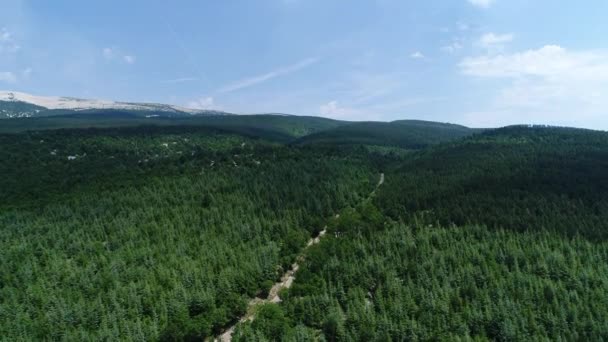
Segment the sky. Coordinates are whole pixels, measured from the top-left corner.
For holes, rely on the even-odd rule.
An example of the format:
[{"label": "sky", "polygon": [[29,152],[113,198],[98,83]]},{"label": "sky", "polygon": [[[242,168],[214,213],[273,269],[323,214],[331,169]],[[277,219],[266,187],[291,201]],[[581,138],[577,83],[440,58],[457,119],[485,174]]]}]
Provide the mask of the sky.
[{"label": "sky", "polygon": [[33,94],[172,104],[196,108],[222,110],[235,113],[284,113],[352,120],[381,120],[418,119],[455,123],[476,127],[494,127],[515,124],[543,124],[608,129],[608,4],[606,0],[557,1],[553,0],[209,0],[176,0],[172,1],[124,0],[85,1],[81,0],[0,0],[0,90],[22,91]]}]

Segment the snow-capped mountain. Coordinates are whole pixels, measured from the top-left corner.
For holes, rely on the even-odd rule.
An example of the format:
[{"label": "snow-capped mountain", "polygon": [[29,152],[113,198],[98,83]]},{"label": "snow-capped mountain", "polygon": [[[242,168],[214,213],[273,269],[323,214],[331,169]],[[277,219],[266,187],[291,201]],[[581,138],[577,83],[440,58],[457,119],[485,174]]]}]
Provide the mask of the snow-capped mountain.
[{"label": "snow-capped mountain", "polygon": [[112,101],[88,99],[82,99],[69,97],[37,96],[20,92],[6,91],[0,91],[0,118],[14,118],[23,117],[46,116],[52,111],[56,111],[60,113],[78,111],[101,110],[118,110],[142,112],[150,112],[150,116],[171,115],[176,115],[225,114],[221,112],[200,110],[171,105],[147,103],[118,102]]}]

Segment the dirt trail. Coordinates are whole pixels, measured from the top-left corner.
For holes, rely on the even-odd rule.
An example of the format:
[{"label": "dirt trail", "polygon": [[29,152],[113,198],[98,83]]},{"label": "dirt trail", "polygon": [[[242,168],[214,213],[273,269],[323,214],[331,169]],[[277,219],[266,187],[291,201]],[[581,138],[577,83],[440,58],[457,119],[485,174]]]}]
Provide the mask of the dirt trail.
[{"label": "dirt trail", "polygon": [[[325,226],[318,236],[309,240],[306,246],[288,271],[282,276],[280,281],[274,284],[270,290],[266,299],[258,298],[252,299],[248,304],[247,312],[239,321],[224,332],[221,336],[213,341],[229,342],[231,341],[233,333],[238,323],[254,320],[254,315],[255,307],[263,303],[278,303],[282,301],[279,296],[279,292],[283,289],[289,288],[292,286],[295,279],[295,273],[299,270],[300,264],[304,259],[305,252],[312,246],[318,244],[327,232],[327,226]],[[335,216],[339,219],[339,214]]]},{"label": "dirt trail", "polygon": [[[280,290],[290,288],[295,280],[295,275],[299,269],[300,263],[304,260],[307,250],[312,246],[318,244],[327,232],[327,226],[325,226],[318,236],[310,239],[305,247],[287,272],[282,276],[280,281],[274,284],[270,290],[267,298],[253,298],[248,304],[248,308],[246,314],[239,319],[239,321],[230,327],[217,338],[212,341],[217,342],[231,342],[234,331],[237,325],[240,323],[254,320],[255,316],[255,307],[264,303],[277,303],[281,302],[279,295]],[[370,197],[374,195],[376,191],[384,182],[385,178],[384,173],[381,173],[379,181],[375,189],[370,195]],[[337,219],[341,216],[337,213],[334,219]]]}]

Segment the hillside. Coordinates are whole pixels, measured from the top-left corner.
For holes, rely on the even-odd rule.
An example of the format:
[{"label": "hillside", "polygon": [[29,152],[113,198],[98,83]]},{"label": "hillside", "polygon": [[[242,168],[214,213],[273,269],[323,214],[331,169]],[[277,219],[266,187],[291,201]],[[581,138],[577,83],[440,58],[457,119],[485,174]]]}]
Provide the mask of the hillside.
[{"label": "hillside", "polygon": [[394,218],[413,215],[422,218],[430,224],[437,222],[447,225],[454,224],[476,223],[521,231],[543,228],[573,235],[580,234],[595,238],[608,238],[608,177],[608,133],[588,130],[563,128],[515,126],[485,132],[456,142],[444,144],[417,154],[395,169],[390,188],[378,200],[378,205],[388,210]]},{"label": "hillside", "polygon": [[[11,340],[65,339],[70,340],[200,340],[232,332],[233,341],[282,340],[600,340],[608,338],[608,312],[605,301],[608,246],[608,133],[580,129],[518,126],[480,131],[454,125],[415,121],[355,124],[319,118],[278,115],[165,117],[141,118],[119,109],[96,114],[78,113],[56,117],[3,120],[24,125],[18,132],[0,134],[0,258],[4,261],[0,267],[0,335]],[[354,125],[359,136],[349,140],[345,132],[330,143],[303,143],[307,138]],[[413,150],[406,153],[383,153],[360,145],[393,146]],[[380,172],[384,183],[377,187]]]},{"label": "hillside", "polygon": [[434,144],[459,138],[473,134],[477,131],[463,126],[433,122],[412,120],[402,120],[388,123],[380,122],[359,122],[341,126],[304,137],[297,142],[297,144],[304,145],[351,145],[355,144],[381,146],[387,146],[398,147],[408,149],[419,149]]},{"label": "hillside", "polygon": [[212,128],[250,136],[282,141],[286,141],[320,131],[337,127],[345,123],[340,121],[323,118],[281,115],[269,115],[265,114],[253,115],[215,115],[142,117],[129,111],[115,110],[97,110],[46,117],[27,118],[4,120],[0,126],[0,133],[16,133],[26,131],[32,131],[74,128],[134,127],[141,126],[170,126],[201,127]]},{"label": "hillside", "polygon": [[292,142],[299,146],[310,145],[349,146],[356,145],[408,149],[419,149],[434,144],[474,134],[476,130],[457,125],[415,120],[401,120],[388,123],[382,122],[346,122],[316,117],[296,116],[281,114],[235,115],[219,111],[205,110],[196,110],[170,105],[82,99],[67,97],[45,97],[16,92],[0,92],[0,118],[6,118],[0,126],[0,133],[10,133],[51,129],[74,128],[150,126],[197,126],[222,130],[240,134],[283,142]]},{"label": "hillside", "polygon": [[202,127],[126,127],[120,128],[58,130],[0,135],[0,260],[0,337],[11,340],[165,340],[202,339],[214,335],[243,313],[250,298],[269,290],[271,285],[294,260],[307,241],[321,230],[326,219],[339,209],[357,202],[369,193],[378,179],[365,159],[355,155],[329,155],[322,150],[303,151],[260,139]]},{"label": "hillside", "polygon": [[47,111],[47,109],[43,107],[33,104],[25,102],[17,101],[0,101],[0,119],[25,118],[35,116],[43,112]]},{"label": "hillside", "polygon": [[300,269],[293,287],[281,294],[282,301],[279,305],[269,304],[258,310],[255,321],[242,323],[234,333],[235,341],[265,340],[313,340],[321,336],[327,341],[452,340],[506,341],[548,340],[605,340],[608,336],[608,312],[604,294],[608,291],[607,271],[608,237],[608,133],[577,129],[521,126],[492,130],[396,158],[386,170],[386,181],[372,200],[341,212],[339,219],[330,224],[326,238],[310,252]]}]

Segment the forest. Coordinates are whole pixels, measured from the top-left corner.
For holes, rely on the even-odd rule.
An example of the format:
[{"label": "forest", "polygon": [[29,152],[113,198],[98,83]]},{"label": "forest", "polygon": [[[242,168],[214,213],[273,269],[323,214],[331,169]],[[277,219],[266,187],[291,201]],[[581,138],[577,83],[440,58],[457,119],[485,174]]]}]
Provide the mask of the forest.
[{"label": "forest", "polygon": [[276,144],[204,131],[182,132],[153,128],[145,129],[60,131],[3,137],[2,161],[12,161],[12,165],[3,162],[2,209],[0,216],[0,257],[3,261],[0,271],[0,335],[13,340],[49,339],[56,340],[141,340],[199,338],[213,335],[245,309],[246,299],[266,290],[309,238],[320,230],[324,219],[368,192],[376,178],[365,162],[349,155],[328,157],[317,151],[294,151]]},{"label": "forest", "polygon": [[[50,340],[192,341],[216,338],[247,313],[249,300],[263,297],[306,249],[293,285],[280,291],[280,302],[257,305],[251,319],[236,325],[233,341],[602,340],[608,339],[608,226],[608,133],[567,128],[515,126],[492,130],[471,130],[461,126],[422,122],[349,125],[337,122],[280,116],[262,119],[255,125],[233,118],[198,124],[120,125],[113,127],[47,129],[34,128],[0,135],[0,337],[13,341]],[[317,245],[303,249],[326,226],[327,232]],[[381,172],[387,180],[376,189]]]}]

